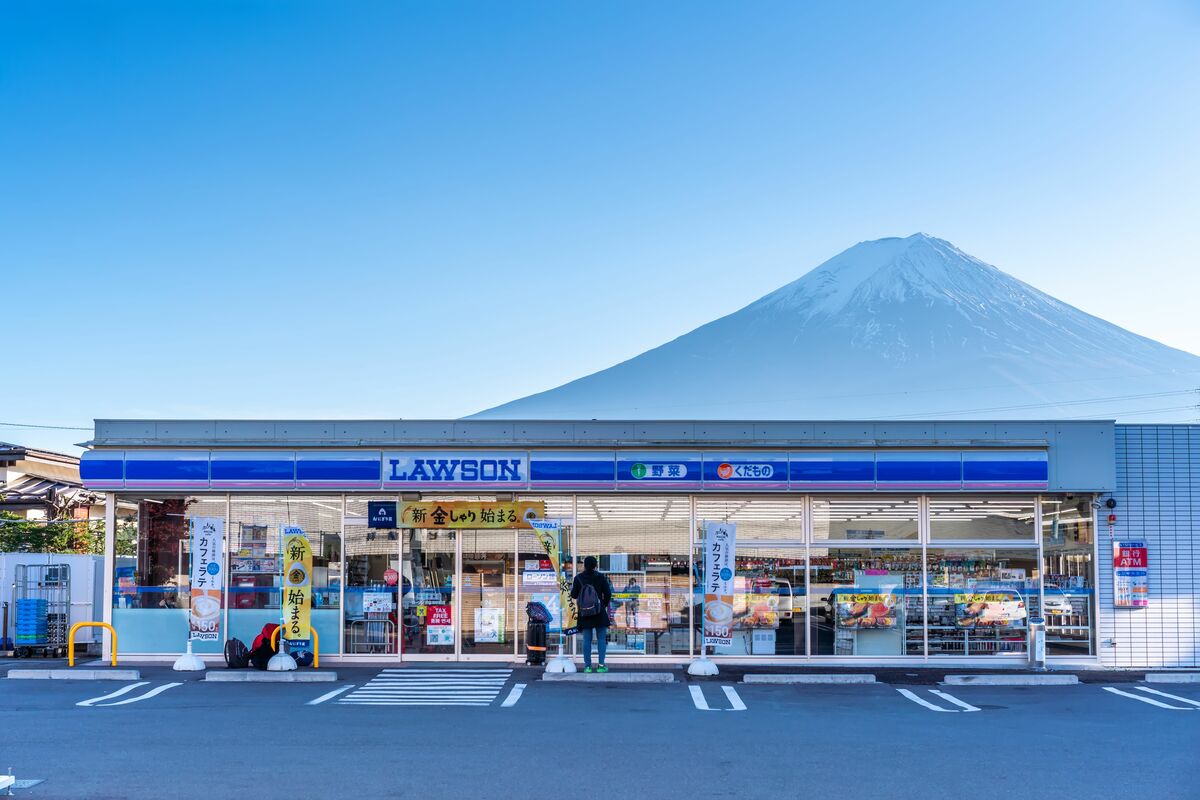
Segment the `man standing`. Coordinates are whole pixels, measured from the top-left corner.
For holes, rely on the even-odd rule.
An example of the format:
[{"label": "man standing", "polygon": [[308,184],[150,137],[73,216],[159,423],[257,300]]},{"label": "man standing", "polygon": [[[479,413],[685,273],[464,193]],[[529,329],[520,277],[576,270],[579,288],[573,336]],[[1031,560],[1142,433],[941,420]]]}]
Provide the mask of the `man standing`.
[{"label": "man standing", "polygon": [[607,577],[597,569],[598,563],[595,557],[587,556],[584,561],[584,572],[576,576],[573,582],[570,596],[578,602],[578,628],[582,634],[584,657],[585,673],[592,673],[591,656],[592,640],[594,633],[598,638],[597,642],[599,661],[596,671],[602,673],[608,671],[605,661],[607,642],[607,630],[610,624],[608,609],[612,599],[612,587]]}]

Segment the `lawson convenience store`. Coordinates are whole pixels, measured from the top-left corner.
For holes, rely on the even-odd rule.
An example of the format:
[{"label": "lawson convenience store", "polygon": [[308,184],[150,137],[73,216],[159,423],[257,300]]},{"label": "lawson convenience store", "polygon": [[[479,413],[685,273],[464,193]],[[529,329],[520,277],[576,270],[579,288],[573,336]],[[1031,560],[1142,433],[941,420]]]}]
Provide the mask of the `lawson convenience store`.
[{"label": "lawson convenience store", "polygon": [[1028,619],[1046,619],[1048,656],[1062,663],[1100,663],[1099,618],[1115,612],[1099,603],[1097,566],[1110,547],[1097,533],[1102,502],[1115,487],[1114,425],[1110,422],[963,422],[911,423],[528,421],[181,421],[99,420],[81,468],[86,487],[109,494],[106,618],[118,632],[122,654],[179,654],[189,634],[192,543],[188,522],[202,518],[219,533],[215,633],[195,650],[216,656],[229,636],[247,641],[280,615],[280,549],[284,528],[300,528],[312,548],[311,617],[323,659],[523,661],[526,602],[557,604],[552,567],[526,519],[560,520],[567,572],[593,554],[615,587],[608,651],[613,659],[683,661],[700,652],[700,574],[705,522],[736,523],[733,636],[713,657],[733,661],[832,663],[1025,660]]}]

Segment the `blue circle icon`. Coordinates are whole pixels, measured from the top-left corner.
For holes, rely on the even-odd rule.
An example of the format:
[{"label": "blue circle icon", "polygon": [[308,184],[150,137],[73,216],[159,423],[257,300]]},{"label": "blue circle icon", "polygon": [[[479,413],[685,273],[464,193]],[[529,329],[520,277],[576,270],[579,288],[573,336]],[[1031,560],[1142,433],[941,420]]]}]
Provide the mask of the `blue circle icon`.
[{"label": "blue circle icon", "polygon": [[206,567],[206,571],[211,575],[216,575],[220,569],[220,565],[216,562],[209,562]]},{"label": "blue circle icon", "polygon": [[720,572],[720,576],[721,580],[726,581],[730,580],[733,576],[732,571],[728,568],[723,568]]}]

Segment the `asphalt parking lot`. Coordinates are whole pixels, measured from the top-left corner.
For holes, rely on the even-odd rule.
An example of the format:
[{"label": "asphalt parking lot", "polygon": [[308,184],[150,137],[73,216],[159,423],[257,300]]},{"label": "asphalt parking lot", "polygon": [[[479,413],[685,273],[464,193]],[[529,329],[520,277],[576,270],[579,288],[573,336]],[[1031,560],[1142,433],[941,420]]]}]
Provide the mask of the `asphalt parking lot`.
[{"label": "asphalt parking lot", "polygon": [[670,684],[609,684],[542,681],[538,670],[497,666],[340,669],[337,683],[252,684],[206,682],[162,668],[143,668],[141,681],[0,680],[0,768],[10,766],[23,784],[16,795],[56,798],[324,797],[348,793],[395,798],[528,797],[567,783],[592,782],[589,796],[617,795],[661,798],[810,796],[867,797],[923,798],[939,792],[1019,798],[1074,797],[1096,794],[1126,798],[1200,798],[1200,684],[1171,686],[1126,679],[1049,687],[945,686],[929,680],[852,685],[768,685],[739,683],[733,675],[693,681],[677,669]]}]

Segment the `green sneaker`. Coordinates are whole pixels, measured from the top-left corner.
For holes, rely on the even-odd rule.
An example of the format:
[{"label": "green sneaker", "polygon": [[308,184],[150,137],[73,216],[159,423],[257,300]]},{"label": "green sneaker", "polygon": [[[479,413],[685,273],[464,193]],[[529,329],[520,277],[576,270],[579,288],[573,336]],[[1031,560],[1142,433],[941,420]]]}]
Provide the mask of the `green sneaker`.
[{"label": "green sneaker", "polygon": [[597,669],[596,671],[599,673],[607,673],[608,671],[608,667],[604,665],[600,665]]},{"label": "green sneaker", "polygon": [[589,666],[584,668],[584,673],[588,673],[589,674],[593,672],[593,668]]}]

